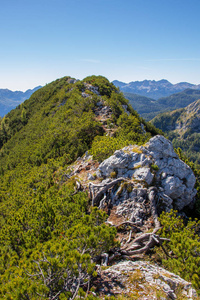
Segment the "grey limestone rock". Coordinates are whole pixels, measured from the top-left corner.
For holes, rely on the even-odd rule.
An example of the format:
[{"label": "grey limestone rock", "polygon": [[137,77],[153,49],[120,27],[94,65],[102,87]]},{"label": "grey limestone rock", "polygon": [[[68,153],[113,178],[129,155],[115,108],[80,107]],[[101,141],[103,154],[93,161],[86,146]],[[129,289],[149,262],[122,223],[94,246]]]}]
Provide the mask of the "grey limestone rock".
[{"label": "grey limestone rock", "polygon": [[71,78],[70,78],[66,81],[70,84],[73,84],[77,82],[78,80]]},{"label": "grey limestone rock", "polygon": [[130,112],[128,110],[128,106],[126,105],[122,105],[123,108],[126,114],[127,113],[129,116],[130,114]]},{"label": "grey limestone rock", "polygon": [[153,179],[154,175],[151,173],[150,168],[140,167],[142,168],[137,169],[134,174],[134,178],[140,181],[144,181],[149,185],[151,184]]},{"label": "grey limestone rock", "polygon": [[101,163],[99,167],[99,171],[100,171],[102,176],[110,176],[110,173],[117,170],[118,169],[122,169],[122,170],[126,169],[127,166],[130,158],[129,154],[125,152],[122,150],[118,150],[116,151],[115,151],[114,155],[113,155]]},{"label": "grey limestone rock", "polygon": [[85,98],[90,97],[90,95],[84,92],[82,92],[82,97],[83,97]]},{"label": "grey limestone rock", "polygon": [[157,135],[149,140],[149,141],[146,145],[146,146],[148,149],[149,154],[153,156],[154,158],[165,157],[173,157],[178,158],[178,156],[174,151],[172,143],[164,137],[160,135]]},{"label": "grey limestone rock", "polygon": [[[141,295],[146,295],[146,297],[140,299],[158,299],[155,291],[162,291],[162,297],[159,299],[170,299],[174,300],[177,299],[177,290],[182,298],[192,300],[197,299],[196,291],[192,288],[192,284],[184,280],[180,277],[158,266],[146,261],[124,261],[105,269],[107,270],[101,270],[101,286],[102,291],[105,295],[109,293],[116,295],[123,294],[127,294],[131,295],[135,290],[135,284],[138,280],[140,282],[139,289],[141,291]],[[106,290],[102,289],[106,285]],[[131,280],[132,277],[135,280]]]},{"label": "grey limestone rock", "polygon": [[142,226],[145,215],[146,212],[144,208],[143,203],[134,201],[133,200],[129,198],[130,199],[126,200],[121,204],[117,206],[117,210],[116,211],[117,215],[126,216],[126,219],[128,216],[128,220],[135,223],[136,225],[141,226]]},{"label": "grey limestone rock", "polygon": [[91,181],[95,180],[95,178],[91,173],[88,173],[87,178],[88,176],[88,180],[93,180]]},{"label": "grey limestone rock", "polygon": [[85,88],[98,95],[100,95],[98,88],[99,87],[93,86],[92,85],[88,83],[84,83],[85,87]]},{"label": "grey limestone rock", "polygon": [[[97,177],[110,177],[111,172],[115,171],[117,177],[123,177],[130,180],[136,178],[134,179],[141,182],[141,185],[144,181],[148,185],[155,184],[163,189],[163,199],[165,199],[164,203],[166,203],[166,210],[168,211],[169,207],[173,207],[180,210],[194,202],[194,198],[196,194],[194,187],[196,179],[190,167],[179,159],[173,148],[172,143],[161,135],[157,135],[149,140],[149,142],[144,146],[131,145],[117,151],[111,156],[100,164],[97,173]],[[155,170],[151,168],[151,165],[156,165],[157,169]],[[169,202],[167,205],[167,198]]]},{"label": "grey limestone rock", "polygon": [[166,179],[162,180],[162,185],[166,194],[173,199],[175,199],[182,195],[184,193],[185,189],[185,188],[181,181],[178,177],[174,176],[167,176]]},{"label": "grey limestone rock", "polygon": [[146,145],[143,150],[147,156],[151,155],[154,162],[158,167],[159,169],[156,175],[158,182],[160,179],[160,185],[164,190],[164,194],[170,197],[173,201],[174,207],[179,210],[190,204],[193,200],[196,194],[194,187],[196,180],[194,175],[190,167],[178,158],[177,154],[175,153],[171,142],[162,136],[158,135],[151,139]]}]

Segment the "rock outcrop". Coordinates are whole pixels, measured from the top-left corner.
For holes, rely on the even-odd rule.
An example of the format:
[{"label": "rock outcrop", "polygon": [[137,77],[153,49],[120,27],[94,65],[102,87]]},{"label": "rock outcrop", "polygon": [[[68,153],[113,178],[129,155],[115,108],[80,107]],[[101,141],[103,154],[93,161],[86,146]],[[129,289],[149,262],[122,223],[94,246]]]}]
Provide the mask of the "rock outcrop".
[{"label": "rock outcrop", "polygon": [[195,177],[190,167],[180,160],[174,150],[171,142],[162,136],[158,135],[153,138],[144,146],[139,147],[135,145],[126,147],[121,150],[115,151],[114,155],[113,155],[101,163],[98,169],[97,176],[100,177],[107,178],[111,176],[115,176],[118,178],[122,177],[131,180],[134,186],[144,188],[152,185],[158,188],[159,197],[163,207],[167,211],[172,208],[180,210],[192,203],[196,194],[196,190],[194,189],[195,181]]},{"label": "rock outcrop", "polygon": [[104,270],[100,269],[98,276],[95,282],[96,290],[99,294],[113,296],[122,295],[132,297],[132,299],[148,300],[151,299],[177,299],[178,295],[179,299],[196,299],[197,295],[191,284],[178,276],[156,265],[150,264],[149,262],[139,261],[134,262],[130,261],[124,261],[110,267]]},{"label": "rock outcrop", "polygon": [[[83,159],[80,158],[69,176],[78,175],[86,189],[89,186],[92,205],[97,206],[102,209],[106,208],[109,215],[114,207],[115,209],[115,214],[120,217],[122,222],[126,220],[139,226],[143,226],[145,222],[152,214],[152,206],[156,207],[155,211],[159,214],[163,211],[169,212],[172,208],[181,211],[184,207],[194,205],[196,192],[195,185],[195,177],[190,167],[180,160],[174,150],[171,142],[162,136],[158,135],[149,140],[147,144],[143,146],[131,145],[117,151],[111,156],[100,164],[93,161],[91,156],[86,155]],[[107,220],[112,223],[114,220]],[[114,221],[113,225],[117,225]]]},{"label": "rock outcrop", "polygon": [[[97,292],[104,297],[107,295],[112,295],[116,296],[120,294],[137,297],[134,299],[176,299],[179,292],[179,299],[196,299],[196,294],[189,283],[174,274],[167,271],[157,266],[144,261],[131,261],[126,259],[136,260],[142,258],[144,253],[146,253],[156,245],[161,245],[165,239],[157,235],[160,225],[158,218],[159,213],[163,211],[169,212],[173,207],[180,211],[186,206],[191,205],[195,200],[196,191],[194,187],[195,183],[195,177],[190,167],[180,160],[177,154],[175,153],[171,142],[162,136],[158,135],[150,139],[148,143],[142,146],[130,145],[120,150],[115,151],[115,153],[100,164],[94,161],[88,153],[82,158],[78,159],[69,176],[76,176],[83,186],[83,190],[89,188],[91,204],[105,210],[109,216],[106,222],[118,229],[118,238],[120,245],[119,249],[112,249],[109,254],[102,255],[102,260],[104,265],[111,264],[115,261],[121,262],[101,271],[94,284],[97,288]],[[102,106],[100,102],[98,113],[102,113]],[[123,233],[119,233],[120,229]]]}]

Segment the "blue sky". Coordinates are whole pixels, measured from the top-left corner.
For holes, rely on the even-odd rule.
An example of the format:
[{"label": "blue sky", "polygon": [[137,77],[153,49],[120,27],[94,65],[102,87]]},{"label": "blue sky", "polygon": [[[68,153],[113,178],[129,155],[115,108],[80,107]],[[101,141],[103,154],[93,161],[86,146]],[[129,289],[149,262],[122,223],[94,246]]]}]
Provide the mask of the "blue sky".
[{"label": "blue sky", "polygon": [[48,83],[56,79],[67,75],[80,79],[92,74],[105,76],[111,81],[115,79],[127,82],[148,79],[155,80],[166,79],[174,83],[185,81],[200,85],[200,0],[194,0],[70,0],[0,0],[0,88],[8,88],[12,90],[24,90]]}]

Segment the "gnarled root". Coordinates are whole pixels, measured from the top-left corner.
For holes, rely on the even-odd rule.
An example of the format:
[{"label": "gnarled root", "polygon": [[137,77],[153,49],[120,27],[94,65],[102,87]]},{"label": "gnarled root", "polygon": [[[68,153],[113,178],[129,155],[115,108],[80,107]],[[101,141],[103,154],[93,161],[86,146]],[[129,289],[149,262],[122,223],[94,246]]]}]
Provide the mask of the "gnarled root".
[{"label": "gnarled root", "polygon": [[[140,235],[140,236],[131,241],[132,234],[132,230],[130,231],[128,239],[123,246],[115,251],[110,256],[107,261],[109,262],[116,258],[116,257],[127,258],[129,259],[130,256],[132,256],[144,254],[147,252],[156,245],[161,246],[166,255],[169,256],[169,255],[163,245],[164,240],[165,241],[171,241],[168,239],[162,238],[158,235],[156,234],[161,227],[158,217],[156,205],[157,199],[157,188],[155,187],[151,187],[148,191],[148,196],[150,203],[151,210],[151,214],[153,218],[155,227],[153,231],[150,233],[144,233]],[[129,225],[133,229],[135,226],[134,222],[126,221],[114,227],[118,228],[123,225]],[[104,260],[104,264],[105,266],[105,262]]]},{"label": "gnarled root", "polygon": [[155,230],[151,233],[145,233],[143,234],[139,237],[134,239],[130,245],[125,244],[123,248],[118,249],[112,253],[109,257],[104,255],[102,258],[104,258],[102,262],[105,267],[106,263],[110,262],[116,258],[119,257],[123,258],[130,259],[130,256],[134,256],[144,254],[150,250],[152,248],[157,245],[157,246],[161,246],[163,250],[168,257],[170,257],[166,250],[162,244],[165,241],[171,241],[168,239],[162,238],[155,234]]},{"label": "gnarled root", "polygon": [[[119,178],[110,182],[105,184],[106,185],[96,184],[96,185],[90,182],[89,185],[90,196],[92,200],[92,206],[97,205],[95,206],[99,206],[100,204],[101,199],[104,194],[104,198],[106,198],[105,197],[107,190],[111,188],[117,184],[122,181],[126,181],[126,179],[124,178]],[[96,188],[100,189],[95,196],[95,191],[93,190]],[[106,199],[102,199],[105,200],[107,200]]]}]

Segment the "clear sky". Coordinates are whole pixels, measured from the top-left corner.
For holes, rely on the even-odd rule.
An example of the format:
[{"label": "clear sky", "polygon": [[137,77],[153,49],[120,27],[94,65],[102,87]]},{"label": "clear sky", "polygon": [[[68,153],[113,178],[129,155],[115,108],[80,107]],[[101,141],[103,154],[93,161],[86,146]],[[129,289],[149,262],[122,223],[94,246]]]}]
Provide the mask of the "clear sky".
[{"label": "clear sky", "polygon": [[67,75],[80,79],[92,74],[105,76],[111,81],[115,79],[126,82],[148,79],[155,80],[166,79],[173,83],[184,81],[200,85],[200,0],[0,0],[0,88],[8,88],[12,90],[24,90],[48,83],[56,79]]}]

